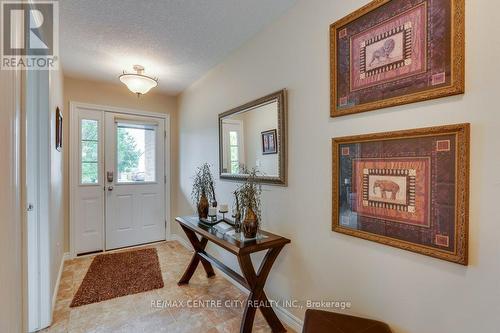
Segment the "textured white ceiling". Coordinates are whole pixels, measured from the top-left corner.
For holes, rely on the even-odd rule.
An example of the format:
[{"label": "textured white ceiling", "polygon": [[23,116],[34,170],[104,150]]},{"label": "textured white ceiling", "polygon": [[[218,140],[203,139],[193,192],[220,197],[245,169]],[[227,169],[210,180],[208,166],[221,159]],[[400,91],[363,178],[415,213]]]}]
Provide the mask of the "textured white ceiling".
[{"label": "textured white ceiling", "polygon": [[91,79],[118,82],[118,76],[123,70],[132,71],[133,64],[140,64],[146,67],[146,73],[160,78],[159,90],[173,94],[180,92],[212,68],[224,60],[229,53],[240,46],[265,26],[281,15],[297,1],[295,0],[60,0],[60,47],[62,64],[66,75]]}]

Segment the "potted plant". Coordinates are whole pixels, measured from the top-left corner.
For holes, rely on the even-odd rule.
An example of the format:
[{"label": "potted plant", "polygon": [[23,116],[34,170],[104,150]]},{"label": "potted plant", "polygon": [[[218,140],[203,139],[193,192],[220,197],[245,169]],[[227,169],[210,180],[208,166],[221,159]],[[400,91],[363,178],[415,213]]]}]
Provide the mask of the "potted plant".
[{"label": "potted plant", "polygon": [[261,195],[262,191],[260,183],[257,180],[258,170],[254,168],[254,169],[248,171],[246,170],[243,172],[248,176],[245,182],[238,190],[239,203],[244,211],[244,219],[242,223],[242,228],[245,238],[255,238],[257,234],[261,217]]},{"label": "potted plant", "polygon": [[208,163],[204,163],[202,166],[198,167],[194,177],[193,178],[193,186],[191,196],[193,203],[197,206],[198,215],[200,219],[206,219],[208,215],[209,205],[209,201],[216,206],[214,184],[213,177]]}]

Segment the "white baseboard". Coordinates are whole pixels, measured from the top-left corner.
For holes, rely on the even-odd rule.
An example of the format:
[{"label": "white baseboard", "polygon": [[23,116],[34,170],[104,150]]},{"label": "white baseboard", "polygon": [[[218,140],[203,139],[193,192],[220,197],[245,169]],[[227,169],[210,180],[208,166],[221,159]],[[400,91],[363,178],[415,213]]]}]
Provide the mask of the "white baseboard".
[{"label": "white baseboard", "polygon": [[64,262],[69,259],[70,259],[70,253],[66,252],[67,253],[63,253],[58,273],[58,275],[54,288],[54,290],[52,298],[51,320],[51,325],[52,323],[52,318],[55,307],[59,287],[63,270],[64,268]]},{"label": "white baseboard", "polygon": [[[281,306],[276,305],[272,307],[276,310],[276,315],[288,326],[294,330],[299,333],[302,332],[303,321]],[[225,273],[216,267],[214,268],[217,272],[224,277],[231,283],[248,296],[249,291],[235,280]],[[182,245],[189,250],[193,250],[191,244],[183,238],[176,234],[172,234],[169,240],[178,241]]]},{"label": "white baseboard", "polygon": [[295,332],[300,333],[302,332],[303,328],[303,321],[281,306],[275,306],[274,309],[276,310],[276,314],[288,327],[292,328]]}]

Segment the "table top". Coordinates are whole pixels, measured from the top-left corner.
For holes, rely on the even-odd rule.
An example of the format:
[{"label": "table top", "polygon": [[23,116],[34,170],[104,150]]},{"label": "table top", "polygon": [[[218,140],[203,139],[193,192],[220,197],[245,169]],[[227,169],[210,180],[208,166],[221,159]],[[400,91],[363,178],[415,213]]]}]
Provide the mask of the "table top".
[{"label": "table top", "polygon": [[240,254],[244,254],[256,252],[275,247],[284,245],[291,242],[289,239],[283,237],[266,231],[260,230],[260,234],[265,236],[265,238],[251,240],[241,241],[227,235],[223,235],[214,228],[211,227],[200,222],[198,216],[185,216],[181,217],[177,217],[176,221],[183,226],[206,238],[210,241],[220,246],[230,252],[237,255]]}]

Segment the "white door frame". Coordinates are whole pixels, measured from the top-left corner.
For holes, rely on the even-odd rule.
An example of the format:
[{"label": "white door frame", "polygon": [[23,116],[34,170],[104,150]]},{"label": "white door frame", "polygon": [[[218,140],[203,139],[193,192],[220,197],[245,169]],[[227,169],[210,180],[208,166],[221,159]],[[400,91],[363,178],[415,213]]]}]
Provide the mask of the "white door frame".
[{"label": "white door frame", "polygon": [[26,266],[27,258],[24,238],[25,234],[24,217],[26,213],[21,207],[22,183],[22,166],[23,160],[21,152],[22,146],[22,138],[21,119],[23,114],[22,107],[22,82],[20,70],[0,70],[0,77],[0,130],[3,140],[0,149],[3,158],[0,164],[0,168],[5,177],[0,187],[0,215],[1,219],[0,228],[0,255],[2,259],[2,269],[0,269],[0,279],[3,283],[0,287],[0,332],[23,332],[27,330],[27,281]]},{"label": "white door frame", "polygon": [[[50,213],[51,153],[51,123],[49,97],[49,73],[45,71],[29,71],[23,75],[23,102],[24,116],[23,127],[24,133],[23,162],[24,187],[23,204],[25,215],[28,294],[28,331],[37,331],[50,325],[52,313],[50,238]],[[28,205],[32,205],[32,209],[28,212]]]},{"label": "white door frame", "polygon": [[[75,258],[76,254],[74,245],[75,235],[75,227],[73,224],[75,220],[75,215],[76,201],[73,194],[78,184],[78,176],[74,171],[78,170],[79,152],[73,147],[77,147],[78,133],[78,119],[77,108],[107,112],[119,113],[143,116],[149,116],[163,119],[165,124],[164,164],[165,176],[165,206],[166,232],[165,239],[171,239],[171,194],[170,147],[170,115],[161,113],[101,105],[92,104],[70,101],[69,106],[70,132],[69,130],[70,140],[69,146],[70,154],[69,168],[70,186],[70,219],[69,223],[70,241],[70,256]],[[103,252],[106,252],[104,244],[103,245]],[[104,236],[103,242],[106,240]]]}]

